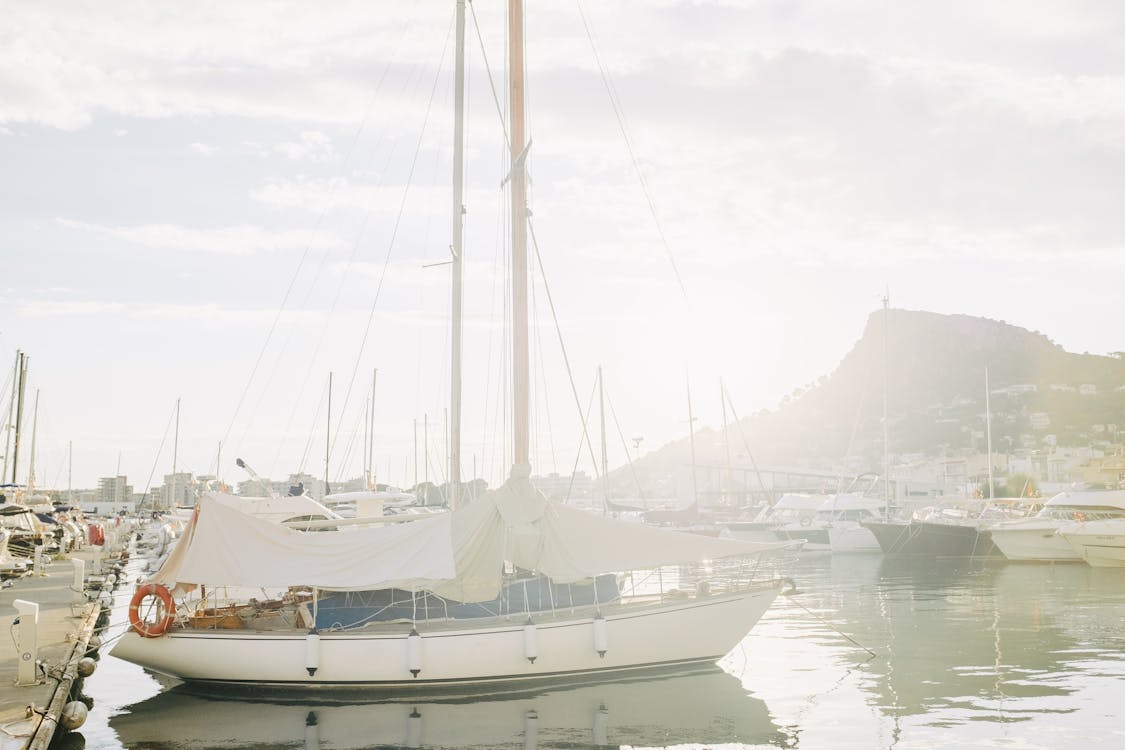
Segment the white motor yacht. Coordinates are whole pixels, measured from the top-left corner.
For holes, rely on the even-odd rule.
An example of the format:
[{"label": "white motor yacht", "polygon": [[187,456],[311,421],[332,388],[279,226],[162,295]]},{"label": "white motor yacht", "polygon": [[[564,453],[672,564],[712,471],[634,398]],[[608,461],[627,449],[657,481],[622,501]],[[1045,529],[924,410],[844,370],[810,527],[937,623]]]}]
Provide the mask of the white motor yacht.
[{"label": "white motor yacht", "polygon": [[1125,517],[1125,491],[1066,491],[1050,498],[1039,513],[1031,517],[1000,522],[992,526],[989,530],[993,542],[1010,561],[1079,561],[1084,559],[1083,553],[1058,532],[1061,527],[1079,523]]},{"label": "white motor yacht", "polygon": [[1069,543],[1078,557],[1093,567],[1125,567],[1125,518],[1111,518],[1102,520],[1072,522],[1061,527],[1057,533]]}]

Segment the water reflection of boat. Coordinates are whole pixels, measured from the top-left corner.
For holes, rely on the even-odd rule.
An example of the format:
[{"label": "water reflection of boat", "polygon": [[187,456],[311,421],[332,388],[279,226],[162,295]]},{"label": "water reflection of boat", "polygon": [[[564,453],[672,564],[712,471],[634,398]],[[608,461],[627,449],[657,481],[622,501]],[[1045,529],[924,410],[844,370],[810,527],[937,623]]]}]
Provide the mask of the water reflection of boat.
[{"label": "water reflection of boat", "polygon": [[507,692],[483,697],[447,694],[410,700],[391,698],[360,703],[328,702],[317,696],[278,703],[208,697],[177,688],[132,706],[109,722],[125,747],[167,748],[244,747],[356,748],[377,746],[426,747],[573,747],[631,745],[662,746],[686,743],[739,743],[784,746],[787,738],[772,721],[764,702],[746,692],[736,677],[713,667],[705,670],[624,681],[576,685],[543,691]]},{"label": "water reflection of boat", "polygon": [[1081,658],[1091,647],[1089,638],[1078,638],[1065,613],[1076,609],[1089,631],[1096,630],[1099,616],[1104,639],[1109,631],[1119,632],[1120,607],[1104,606],[1120,589],[1120,580],[1094,576],[1084,567],[987,566],[967,560],[883,559],[877,568],[860,558],[833,558],[826,580],[810,583],[810,590],[825,592],[813,604],[837,630],[874,649],[878,657],[860,662],[866,690],[884,715],[899,717],[924,715],[956,723],[967,720],[1010,721],[1016,716],[1029,718],[1038,712],[1049,714],[1069,704],[1068,696],[1078,690],[1081,679],[1064,679],[1059,676],[1081,672]]}]

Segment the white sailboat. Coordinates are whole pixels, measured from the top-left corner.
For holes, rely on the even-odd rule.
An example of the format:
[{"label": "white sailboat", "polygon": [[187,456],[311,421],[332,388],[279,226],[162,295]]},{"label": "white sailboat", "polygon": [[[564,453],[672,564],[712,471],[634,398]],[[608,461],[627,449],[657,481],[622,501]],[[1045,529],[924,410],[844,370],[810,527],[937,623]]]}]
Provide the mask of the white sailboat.
[{"label": "white sailboat", "polygon": [[[710,538],[619,521],[547,501],[530,483],[528,402],[527,233],[523,75],[522,0],[509,0],[511,122],[513,445],[514,464],[504,486],[446,514],[394,526],[323,533],[300,532],[242,514],[214,498],[203,496],[180,544],[154,577],[137,589],[131,608],[133,627],[115,646],[113,654],[154,671],[195,683],[293,688],[401,688],[550,680],[565,676],[616,673],[713,662],[733,648],[765,612],[784,584],[761,558],[785,545]],[[215,596],[220,586],[251,587],[280,595],[275,602],[228,607]],[[459,285],[455,283],[453,419],[459,425]],[[354,619],[326,621],[320,608],[339,604],[341,597],[361,600]],[[457,49],[463,50],[464,0],[457,0]],[[455,261],[459,260],[459,197],[455,199]],[[145,619],[145,603],[158,598],[155,620]]]}]

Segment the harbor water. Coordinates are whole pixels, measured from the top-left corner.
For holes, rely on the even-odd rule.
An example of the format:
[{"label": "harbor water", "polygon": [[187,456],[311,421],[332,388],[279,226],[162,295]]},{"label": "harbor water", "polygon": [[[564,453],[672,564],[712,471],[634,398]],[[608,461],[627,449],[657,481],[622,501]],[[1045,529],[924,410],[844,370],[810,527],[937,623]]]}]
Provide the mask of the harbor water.
[{"label": "harbor water", "polygon": [[[1121,747],[1125,736],[1125,570],[1095,569],[1081,564],[1021,565],[954,559],[921,562],[862,555],[807,554],[793,565],[798,594],[780,598],[748,637],[715,668],[621,681],[566,685],[479,695],[471,692],[395,697],[307,696],[283,700],[197,694],[183,686],[166,685],[136,667],[106,655],[87,688],[96,705],[82,731],[88,748],[346,748],[389,747],[464,748],[688,747],[759,748],[1051,748]],[[123,622],[127,592],[118,596],[115,622]]]}]

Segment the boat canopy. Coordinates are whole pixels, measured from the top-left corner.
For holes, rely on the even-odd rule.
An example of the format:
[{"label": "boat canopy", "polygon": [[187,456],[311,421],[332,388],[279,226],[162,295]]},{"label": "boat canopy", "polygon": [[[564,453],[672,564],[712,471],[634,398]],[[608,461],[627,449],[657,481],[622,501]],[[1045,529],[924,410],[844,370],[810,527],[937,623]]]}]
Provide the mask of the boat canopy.
[{"label": "boat canopy", "polygon": [[1045,504],[1045,509],[1057,507],[1102,508],[1110,509],[1114,508],[1125,509],[1125,490],[1079,490],[1077,491],[1065,491],[1052,496]]},{"label": "boat canopy", "polygon": [[430,591],[461,602],[487,601],[500,595],[505,562],[546,575],[559,584],[583,581],[603,573],[630,571],[730,557],[753,555],[787,545],[706,537],[622,521],[549,501],[524,478],[516,477],[457,511],[403,524],[321,533],[300,532],[240,513],[233,507],[204,494],[183,539],[151,581],[184,591],[200,584],[264,587],[304,585],[333,590],[359,590],[391,587]]},{"label": "boat canopy", "polygon": [[383,587],[419,587],[454,577],[449,514],[408,524],[325,533],[301,532],[240,511],[237,497],[206,493],[201,497],[180,541],[150,581],[183,593],[203,584],[263,587],[269,588],[302,585],[341,590],[359,590]]}]

